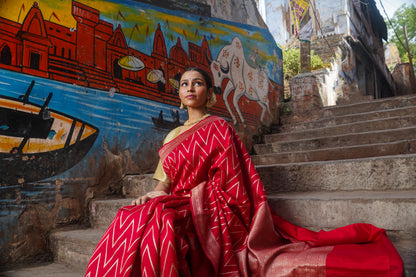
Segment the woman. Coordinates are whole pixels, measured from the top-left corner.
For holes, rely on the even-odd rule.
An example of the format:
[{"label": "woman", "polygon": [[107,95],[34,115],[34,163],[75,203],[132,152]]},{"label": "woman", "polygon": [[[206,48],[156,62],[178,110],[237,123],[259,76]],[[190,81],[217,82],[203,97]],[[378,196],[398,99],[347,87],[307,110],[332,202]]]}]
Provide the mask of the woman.
[{"label": "woman", "polygon": [[132,205],[121,209],[104,235],[93,254],[85,276],[326,276],[402,276],[402,261],[383,230],[368,224],[355,224],[327,232],[313,232],[294,225],[271,213],[261,181],[247,152],[231,126],[221,118],[208,115],[207,108],[215,103],[210,76],[200,68],[191,68],[184,72],[180,81],[179,95],[183,106],[188,109],[189,119],[184,125],[172,131],[167,137],[164,146],[159,150],[160,162],[155,174],[159,182],[153,191],[132,201]]}]

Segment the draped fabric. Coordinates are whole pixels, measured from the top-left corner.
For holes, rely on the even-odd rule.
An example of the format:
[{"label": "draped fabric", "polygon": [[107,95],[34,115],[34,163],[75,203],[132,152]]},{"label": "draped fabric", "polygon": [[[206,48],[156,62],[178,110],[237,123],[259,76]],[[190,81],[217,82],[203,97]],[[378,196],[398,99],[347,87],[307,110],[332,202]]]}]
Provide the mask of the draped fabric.
[{"label": "draped fabric", "polygon": [[294,225],[274,214],[269,207],[260,177],[241,141],[227,122],[215,116],[211,116],[192,127],[162,147],[159,152],[164,171],[172,182],[170,195],[155,198],[142,205],[121,208],[94,251],[85,276],[275,276],[402,276],[402,260],[383,230],[368,224],[354,224],[326,232],[314,232]]}]

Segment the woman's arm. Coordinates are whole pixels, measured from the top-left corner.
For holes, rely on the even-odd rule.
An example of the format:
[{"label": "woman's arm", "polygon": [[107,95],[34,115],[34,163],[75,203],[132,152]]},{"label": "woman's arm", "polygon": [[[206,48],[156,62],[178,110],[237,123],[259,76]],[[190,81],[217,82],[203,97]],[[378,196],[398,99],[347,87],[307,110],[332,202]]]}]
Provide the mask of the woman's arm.
[{"label": "woman's arm", "polygon": [[144,195],[139,197],[131,202],[131,205],[140,205],[145,203],[151,199],[157,197],[157,196],[168,195],[170,191],[170,183],[161,181],[160,180],[158,184],[154,189],[154,190]]}]

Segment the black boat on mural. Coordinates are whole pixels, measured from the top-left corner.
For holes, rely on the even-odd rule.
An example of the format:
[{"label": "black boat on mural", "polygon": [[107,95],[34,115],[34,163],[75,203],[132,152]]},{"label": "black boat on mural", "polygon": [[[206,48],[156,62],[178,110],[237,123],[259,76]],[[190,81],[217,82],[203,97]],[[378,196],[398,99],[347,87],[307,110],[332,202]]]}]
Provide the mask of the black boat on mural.
[{"label": "black boat on mural", "polygon": [[15,98],[0,95],[0,183],[5,184],[11,184],[32,182],[42,180],[56,175],[63,172],[77,164],[88,152],[91,148],[99,134],[99,129],[81,120],[48,108],[49,102],[53,94],[51,92],[42,106],[29,101],[29,97],[34,84],[33,80],[25,95]]},{"label": "black boat on mural", "polygon": [[154,126],[158,128],[171,130],[181,125],[179,118],[179,113],[176,109],[176,114],[175,112],[171,110],[171,113],[173,120],[168,120],[164,119],[163,112],[163,110],[161,110],[158,117],[152,117],[152,119]]}]

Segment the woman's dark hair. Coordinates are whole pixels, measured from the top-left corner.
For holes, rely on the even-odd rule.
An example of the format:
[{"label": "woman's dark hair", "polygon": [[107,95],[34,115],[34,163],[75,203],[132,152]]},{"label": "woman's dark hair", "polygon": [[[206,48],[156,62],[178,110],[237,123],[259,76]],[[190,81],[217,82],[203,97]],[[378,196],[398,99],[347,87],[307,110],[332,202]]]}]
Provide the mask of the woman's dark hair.
[{"label": "woman's dark hair", "polygon": [[198,67],[188,67],[182,74],[182,76],[185,72],[192,71],[196,71],[202,75],[206,83],[207,87],[207,89],[209,89],[213,86],[212,81],[210,74],[206,71]]}]

